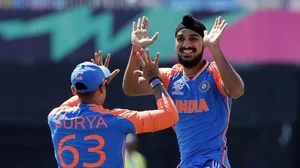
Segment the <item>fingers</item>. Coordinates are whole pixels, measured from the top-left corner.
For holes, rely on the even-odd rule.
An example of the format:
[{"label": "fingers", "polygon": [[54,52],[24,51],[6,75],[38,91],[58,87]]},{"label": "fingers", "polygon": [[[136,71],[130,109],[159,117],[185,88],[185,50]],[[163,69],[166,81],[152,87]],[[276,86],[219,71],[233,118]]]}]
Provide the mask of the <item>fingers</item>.
[{"label": "fingers", "polygon": [[145,26],[146,18],[147,17],[143,16],[141,25],[141,29],[145,29]]},{"label": "fingers", "polygon": [[102,61],[103,58],[101,49],[98,53],[99,57],[99,65],[103,65],[103,59]]},{"label": "fingers", "polygon": [[152,62],[150,54],[150,50],[148,49],[146,49],[146,55],[145,60],[146,58],[145,62],[148,63]]},{"label": "fingers", "polygon": [[114,70],[108,78],[109,78],[108,80],[108,84],[120,71],[121,70],[117,69],[115,70]]},{"label": "fingers", "polygon": [[213,29],[217,28],[218,22],[218,18],[216,18],[213,28]]},{"label": "fingers", "polygon": [[158,53],[157,51],[156,56],[154,62],[157,66],[158,64],[158,62],[160,55],[159,51]]},{"label": "fingers", "polygon": [[214,24],[213,29],[216,29],[220,27],[220,25],[222,17],[220,16],[218,17],[217,17]]},{"label": "fingers", "polygon": [[142,18],[139,18],[137,24],[134,22],[133,23],[133,31],[137,30],[138,29],[144,29],[148,30],[148,20],[149,22],[148,17],[147,19],[144,15]]},{"label": "fingers", "polygon": [[139,52],[137,52],[137,58],[139,62],[139,63],[143,68],[145,65],[145,63],[141,56]]},{"label": "fingers", "polygon": [[139,17],[137,25],[137,29],[141,29],[141,23],[142,25],[141,21],[141,17],[140,19]]},{"label": "fingers", "polygon": [[97,64],[97,59],[98,55],[96,51],[94,54],[94,58],[96,59],[92,59],[92,62],[96,64]]},{"label": "fingers", "polygon": [[147,18],[146,17],[144,25],[146,30],[148,30],[149,19]]},{"label": "fingers", "polygon": [[103,60],[102,52],[100,49],[97,54],[97,52],[95,52],[94,57],[96,58],[92,59],[91,58],[91,62],[92,62],[100,66],[101,65],[103,65],[108,68],[110,62],[111,56],[111,55],[112,54],[108,53],[104,62],[104,65],[103,62],[102,58]]},{"label": "fingers", "polygon": [[221,30],[222,30],[226,23],[226,20],[223,20],[220,25],[219,28]]},{"label": "fingers", "polygon": [[133,73],[137,75],[138,75],[142,76],[143,74],[144,73],[140,70],[135,70]]},{"label": "fingers", "polygon": [[112,54],[108,53],[104,63],[104,66],[108,68],[110,61],[111,55]]},{"label": "fingers", "polygon": [[137,27],[136,22],[133,22],[132,27],[132,31],[138,30],[137,29]]},{"label": "fingers", "polygon": [[208,31],[206,30],[204,30],[204,36],[207,36],[208,35]]},{"label": "fingers", "polygon": [[218,23],[216,24],[220,25],[222,17],[220,15],[217,19]]},{"label": "fingers", "polygon": [[96,52],[95,56],[95,60],[97,65],[103,65],[102,58],[102,51],[100,50],[99,49],[98,54]]},{"label": "fingers", "polygon": [[[147,54],[149,53],[148,49],[149,50],[148,48],[146,51],[146,54],[141,55],[142,58],[146,66],[146,64],[149,64],[149,61],[146,55]],[[144,53],[144,49],[141,49],[140,52],[143,53]]]},{"label": "fingers", "polygon": [[225,23],[221,30],[223,33],[227,25],[227,23]]},{"label": "fingers", "polygon": [[152,43],[156,41],[158,37],[159,33],[160,32],[156,32],[152,38],[151,37],[151,41]]},{"label": "fingers", "polygon": [[94,55],[95,58],[94,63],[98,65],[99,65],[99,55],[96,51]]}]

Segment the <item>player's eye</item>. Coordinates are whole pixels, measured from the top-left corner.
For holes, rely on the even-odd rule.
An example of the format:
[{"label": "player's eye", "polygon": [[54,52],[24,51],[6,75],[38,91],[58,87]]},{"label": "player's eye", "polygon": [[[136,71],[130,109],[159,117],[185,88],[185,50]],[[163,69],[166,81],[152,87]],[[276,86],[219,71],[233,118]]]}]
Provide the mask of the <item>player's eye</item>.
[{"label": "player's eye", "polygon": [[195,38],[190,38],[190,41],[197,41],[199,39]]},{"label": "player's eye", "polygon": [[181,42],[185,40],[183,39],[185,38],[179,37],[178,36],[177,41]]}]

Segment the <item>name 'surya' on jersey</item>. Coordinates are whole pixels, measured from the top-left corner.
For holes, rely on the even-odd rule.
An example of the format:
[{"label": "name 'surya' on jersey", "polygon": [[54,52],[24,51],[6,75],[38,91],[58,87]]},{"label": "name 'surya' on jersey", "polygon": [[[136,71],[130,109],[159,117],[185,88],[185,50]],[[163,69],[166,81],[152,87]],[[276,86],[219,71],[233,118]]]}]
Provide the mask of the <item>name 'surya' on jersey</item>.
[{"label": "name 'surya' on jersey", "polygon": [[56,121],[56,128],[60,128],[62,127],[65,129],[90,129],[97,128],[103,126],[107,128],[108,127],[105,121],[102,116],[88,117],[87,116],[83,117],[82,116],[72,119],[71,120],[63,117],[64,116],[59,116],[57,120]]}]

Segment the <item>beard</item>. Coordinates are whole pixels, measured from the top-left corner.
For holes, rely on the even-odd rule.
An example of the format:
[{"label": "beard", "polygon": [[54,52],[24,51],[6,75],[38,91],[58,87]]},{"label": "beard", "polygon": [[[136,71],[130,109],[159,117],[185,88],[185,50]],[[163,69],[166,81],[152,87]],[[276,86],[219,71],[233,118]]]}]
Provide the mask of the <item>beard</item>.
[{"label": "beard", "polygon": [[[183,67],[188,68],[188,69],[191,68],[196,67],[194,66],[198,65],[198,63],[202,60],[203,56],[203,48],[201,52],[201,53],[197,55],[194,59],[188,61],[184,60],[183,59],[178,53],[177,56],[178,54],[178,59],[179,63],[183,65]],[[183,50],[182,48],[181,50]]]}]

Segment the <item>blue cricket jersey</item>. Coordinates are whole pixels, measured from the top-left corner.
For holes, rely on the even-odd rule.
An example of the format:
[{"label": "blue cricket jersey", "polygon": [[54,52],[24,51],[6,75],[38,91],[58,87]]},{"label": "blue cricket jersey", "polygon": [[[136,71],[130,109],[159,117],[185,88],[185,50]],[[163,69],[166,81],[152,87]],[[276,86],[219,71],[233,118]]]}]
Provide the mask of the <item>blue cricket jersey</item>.
[{"label": "blue cricket jersey", "polygon": [[228,168],[230,167],[227,155],[226,136],[230,115],[231,103],[232,101],[225,90],[223,82],[221,78],[215,62],[211,62],[205,61],[205,64],[201,70],[194,76],[189,76],[184,73],[182,65],[178,64],[175,65],[171,68],[160,68],[163,82],[173,100],[176,105],[179,115],[179,121],[175,125],[175,130],[177,137],[180,151],[181,159],[180,167],[188,167],[198,160],[202,160],[204,161],[198,164],[201,164],[208,160],[215,160],[222,164],[223,166]]},{"label": "blue cricket jersey", "polygon": [[75,96],[65,102],[60,106],[51,111],[48,117],[48,124],[50,128],[54,149],[55,156],[59,168],[81,168],[86,167],[91,168],[95,168],[99,167],[104,168],[124,168],[125,139],[128,133],[133,133],[137,134],[141,133],[158,131],[169,127],[178,121],[178,115],[176,109],[170,97],[165,97],[158,100],[157,103],[158,109],[140,112],[123,109],[112,109],[114,110],[105,109],[99,105],[80,104],[78,97]]}]

